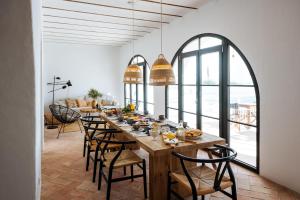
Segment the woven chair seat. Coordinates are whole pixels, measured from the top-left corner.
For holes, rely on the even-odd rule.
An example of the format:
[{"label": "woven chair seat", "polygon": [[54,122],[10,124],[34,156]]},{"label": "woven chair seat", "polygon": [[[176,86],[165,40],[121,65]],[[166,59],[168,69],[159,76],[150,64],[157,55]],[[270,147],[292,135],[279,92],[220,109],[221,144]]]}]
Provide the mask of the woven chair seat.
[{"label": "woven chair seat", "polygon": [[[114,164],[114,168],[124,167],[125,166],[129,166],[135,164],[143,163],[142,157],[141,159],[137,154],[136,155],[133,151],[129,150],[123,150],[121,154],[118,158],[117,160]],[[110,152],[106,153],[104,157],[105,157],[104,165],[108,167],[110,164],[112,160],[116,155],[119,152]]]},{"label": "woven chair seat", "polygon": [[[200,166],[189,168],[188,171],[195,184],[198,196],[199,195],[204,195],[209,194],[215,192],[215,190],[213,186],[215,177],[216,175],[216,171],[204,165],[205,166]],[[185,172],[173,172],[172,174],[171,172],[171,177],[191,193],[192,193],[192,190],[188,180],[184,173]],[[233,183],[231,182],[229,178],[224,175],[224,176],[221,182],[220,186],[222,190],[232,186]]]},{"label": "woven chair seat", "polygon": [[[122,145],[116,144],[108,144],[107,146],[107,150],[118,150],[121,146]],[[91,151],[95,151],[97,146],[97,142],[96,140],[92,140],[87,144],[91,146]],[[101,148],[103,149],[105,145],[103,142],[100,146],[100,148]]]}]

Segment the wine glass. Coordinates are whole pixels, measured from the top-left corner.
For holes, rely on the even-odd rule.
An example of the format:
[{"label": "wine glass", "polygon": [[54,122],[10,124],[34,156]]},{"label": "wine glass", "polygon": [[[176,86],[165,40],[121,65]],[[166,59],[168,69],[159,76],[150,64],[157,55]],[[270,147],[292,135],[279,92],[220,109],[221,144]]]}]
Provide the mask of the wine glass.
[{"label": "wine glass", "polygon": [[153,138],[153,141],[156,141],[156,139],[159,134],[159,130],[152,130],[154,129],[150,130],[150,134]]}]

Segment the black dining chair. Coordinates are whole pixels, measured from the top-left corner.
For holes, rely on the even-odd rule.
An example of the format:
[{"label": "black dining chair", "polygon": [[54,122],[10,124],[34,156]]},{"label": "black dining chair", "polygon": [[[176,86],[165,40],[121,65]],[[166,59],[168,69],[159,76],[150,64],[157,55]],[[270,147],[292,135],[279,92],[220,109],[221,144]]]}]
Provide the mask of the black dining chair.
[{"label": "black dining chair", "polygon": [[107,122],[100,117],[102,116],[84,116],[80,118],[81,122],[83,126],[88,127],[84,129],[85,133],[83,144],[83,157],[85,157],[87,146],[87,142],[91,140],[96,131],[97,130],[89,130],[90,127],[99,128],[103,128],[104,131],[107,127]]},{"label": "black dining chair", "polygon": [[[106,200],[110,200],[111,186],[112,183],[131,179],[132,182],[136,178],[143,177],[144,191],[144,198],[147,199],[147,188],[146,167],[146,163],[145,159],[140,158],[136,153],[126,147],[127,145],[131,145],[136,144],[136,141],[116,141],[112,140],[112,133],[107,133],[104,137],[96,139],[99,147],[103,145],[105,146],[99,151],[101,152],[100,157],[99,175],[98,182],[98,190],[102,189],[101,188],[102,176],[107,184]],[[113,178],[113,173],[115,169],[121,168],[125,168],[130,165],[131,170],[131,174],[127,176],[125,173],[123,177]],[[113,152],[107,152],[107,147],[112,144],[121,145],[120,150]],[[142,170],[142,174],[134,174],[134,166],[138,167]],[[108,168],[108,174],[105,175],[104,168]]]},{"label": "black dining chair", "polygon": [[49,107],[52,114],[62,125],[60,126],[59,131],[57,137],[58,139],[61,132],[64,132],[64,128],[68,125],[73,124],[71,123],[77,122],[81,132],[82,132],[81,127],[79,121],[80,117],[81,117],[80,113],[79,113],[72,109],[61,105],[57,105],[53,104],[49,106]]},{"label": "black dining chair", "polygon": [[[172,185],[177,184],[184,188],[191,194],[193,200],[197,200],[198,196],[201,196],[203,200],[205,199],[205,195],[213,193],[219,191],[226,195],[234,200],[237,200],[236,184],[233,171],[229,163],[236,158],[237,154],[233,149],[228,147],[219,145],[215,145],[214,148],[210,148],[210,150],[216,151],[219,156],[218,158],[206,159],[200,159],[189,157],[173,151],[172,154],[177,157],[180,161],[181,166],[182,170],[177,171],[173,172],[169,172],[168,181],[168,200],[172,199],[171,198],[171,194],[174,194],[178,199],[183,199],[183,197],[172,189]],[[190,167],[186,167],[186,162],[191,162],[196,164]],[[206,164],[214,164],[218,167],[215,169],[210,167]],[[231,194],[224,189],[231,188]],[[197,166],[196,163],[201,163],[201,165]]]}]

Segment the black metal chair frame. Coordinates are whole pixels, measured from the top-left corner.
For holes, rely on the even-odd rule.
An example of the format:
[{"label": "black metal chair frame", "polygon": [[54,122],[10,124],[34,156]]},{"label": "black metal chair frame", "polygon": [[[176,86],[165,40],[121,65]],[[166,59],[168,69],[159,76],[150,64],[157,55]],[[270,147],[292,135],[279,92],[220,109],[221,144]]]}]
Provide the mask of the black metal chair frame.
[{"label": "black metal chair frame", "polygon": [[[135,178],[143,177],[144,187],[144,194],[145,200],[147,197],[147,186],[146,167],[146,163],[145,159],[142,159],[142,166],[139,164],[134,164],[130,165],[131,171],[131,172],[130,176],[126,176],[125,169],[124,172],[124,176],[122,177],[116,178],[112,178],[114,166],[115,163],[121,155],[122,151],[126,149],[126,145],[136,144],[136,141],[111,141],[112,133],[104,133],[109,135],[108,136],[106,135],[102,138],[98,138],[96,139],[98,144],[96,148],[99,148],[101,153],[100,156],[99,176],[98,179],[98,190],[102,189],[101,188],[102,179],[102,175],[107,184],[107,187],[106,200],[110,200],[111,187],[111,183],[116,182],[127,180],[131,179],[132,182]],[[104,161],[106,160],[105,155],[105,153],[109,144],[118,144],[122,145],[118,152],[111,161],[109,166],[104,166]],[[141,169],[142,169],[143,173],[141,174],[134,175],[133,170],[133,166],[136,165]],[[104,173],[103,169],[104,167],[108,167],[108,176]],[[104,148],[100,149],[101,144],[104,144]],[[108,138],[109,139],[102,139],[104,138]]]},{"label": "black metal chair frame", "polygon": [[[107,122],[103,120],[95,120],[97,119],[101,119],[101,116],[85,116],[80,118],[81,122],[84,127],[86,126],[88,128],[84,128],[85,132],[85,134],[83,146],[83,157],[85,157],[86,151],[86,145],[88,141],[87,137],[89,137],[88,133],[88,129],[93,125],[95,125],[95,128],[98,128],[100,124],[101,125],[104,125],[104,129],[108,128],[107,127]],[[95,131],[94,129],[93,134],[95,134],[96,130]],[[91,137],[90,139],[92,139]]]},{"label": "black metal chair frame", "polygon": [[[219,158],[211,159],[200,159],[188,157],[174,151],[171,153],[175,156],[180,159],[181,166],[185,175],[187,178],[192,190],[192,194],[193,200],[197,200],[197,193],[195,184],[187,169],[185,165],[185,161],[197,163],[201,163],[202,165],[209,164],[217,164],[216,175],[214,181],[213,187],[215,192],[219,191],[226,195],[234,200],[237,200],[236,184],[233,172],[230,163],[237,155],[236,151],[228,147],[220,145],[214,145],[214,147],[208,149],[211,151],[218,151]],[[229,193],[221,189],[220,185],[226,171],[228,171],[229,177],[232,183],[231,190],[232,194]],[[178,199],[184,199],[180,195],[171,189],[171,185],[177,183],[176,181],[172,182],[171,177],[169,171],[168,182],[168,194],[167,199],[170,200],[171,198],[171,193],[175,195]],[[202,195],[202,200],[204,200],[206,196]]]},{"label": "black metal chair frame", "polygon": [[[77,122],[81,132],[82,132],[82,130],[80,124],[78,120],[80,119],[81,115],[80,113],[70,108],[61,105],[57,105],[53,104],[49,106],[49,107],[52,114],[58,121],[62,123],[61,127],[59,129],[58,136],[57,134],[57,139],[58,139],[61,132],[64,132],[64,129],[66,126],[75,122]],[[67,115],[68,116],[70,117],[68,119]],[[71,115],[68,115],[69,113]]]},{"label": "black metal chair frame", "polygon": [[[91,137],[89,141],[86,142],[92,142],[92,140],[95,140],[95,142],[98,135],[98,137],[102,134],[103,134],[105,138],[105,134],[108,133],[114,133],[118,131],[116,129],[98,128],[87,126],[85,125],[83,126],[86,132],[88,132],[88,130],[92,130],[93,131]],[[88,171],[89,167],[89,163],[91,159],[94,163],[94,166],[97,164],[98,158],[97,160],[98,151],[100,150],[99,148],[95,150],[93,150],[91,149],[91,145],[86,145],[87,152],[86,165],[86,171]],[[94,167],[93,178],[93,182],[95,182],[95,176],[96,171],[95,167]],[[95,157],[94,157],[90,154],[93,152],[95,152]]]}]

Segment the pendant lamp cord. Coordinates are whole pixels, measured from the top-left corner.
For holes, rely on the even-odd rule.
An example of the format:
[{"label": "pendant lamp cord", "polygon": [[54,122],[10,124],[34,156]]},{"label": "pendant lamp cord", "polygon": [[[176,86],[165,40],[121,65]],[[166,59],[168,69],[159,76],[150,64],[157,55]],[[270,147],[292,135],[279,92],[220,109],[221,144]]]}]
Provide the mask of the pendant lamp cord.
[{"label": "pendant lamp cord", "polygon": [[161,55],[162,53],[162,42],[163,38],[162,29],[162,0],[160,2],[160,12],[161,10],[160,14],[160,18],[161,32],[161,42],[160,40],[161,44]]},{"label": "pendant lamp cord", "polygon": [[134,57],[134,0],[132,2],[132,54]]}]

